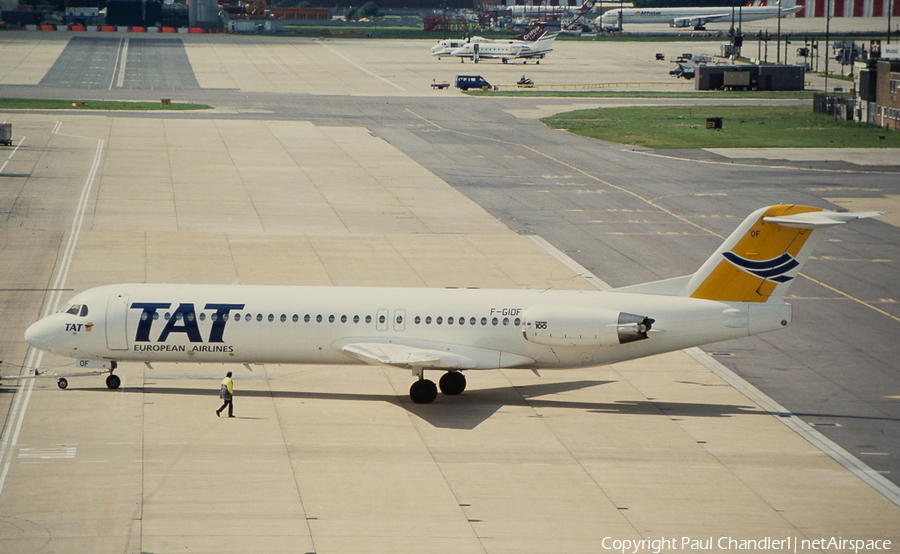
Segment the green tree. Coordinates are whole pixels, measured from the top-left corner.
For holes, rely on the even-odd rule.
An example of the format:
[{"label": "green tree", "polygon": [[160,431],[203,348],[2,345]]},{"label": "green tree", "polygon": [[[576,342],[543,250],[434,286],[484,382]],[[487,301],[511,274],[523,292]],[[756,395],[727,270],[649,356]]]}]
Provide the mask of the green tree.
[{"label": "green tree", "polygon": [[377,16],[378,10],[378,6],[373,1],[369,1],[358,8],[350,7],[347,12],[346,17],[347,20],[357,20],[365,18],[371,19]]}]

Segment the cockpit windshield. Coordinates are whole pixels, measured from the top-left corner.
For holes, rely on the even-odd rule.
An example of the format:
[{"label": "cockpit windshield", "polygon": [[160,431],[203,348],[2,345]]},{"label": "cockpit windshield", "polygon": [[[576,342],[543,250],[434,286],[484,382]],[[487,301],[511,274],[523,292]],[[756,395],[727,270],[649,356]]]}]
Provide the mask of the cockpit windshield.
[{"label": "cockpit windshield", "polygon": [[68,314],[75,315],[81,317],[86,317],[88,314],[88,309],[87,305],[73,304],[63,308],[62,312]]}]

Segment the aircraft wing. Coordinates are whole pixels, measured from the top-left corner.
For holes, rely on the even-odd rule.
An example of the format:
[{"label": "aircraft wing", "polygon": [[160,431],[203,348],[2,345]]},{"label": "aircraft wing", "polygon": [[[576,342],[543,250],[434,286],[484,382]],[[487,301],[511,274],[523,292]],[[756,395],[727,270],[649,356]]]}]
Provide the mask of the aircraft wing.
[{"label": "aircraft wing", "polygon": [[375,362],[387,365],[411,367],[460,368],[471,368],[477,365],[475,361],[465,356],[451,352],[435,350],[394,343],[351,343],[341,347],[341,350],[367,363]]}]

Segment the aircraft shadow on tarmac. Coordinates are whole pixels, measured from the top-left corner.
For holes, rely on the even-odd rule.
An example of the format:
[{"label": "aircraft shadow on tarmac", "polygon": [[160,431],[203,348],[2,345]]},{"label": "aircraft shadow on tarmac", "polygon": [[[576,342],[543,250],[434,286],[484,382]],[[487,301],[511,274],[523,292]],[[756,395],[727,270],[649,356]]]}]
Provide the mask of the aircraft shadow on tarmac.
[{"label": "aircraft shadow on tarmac", "polygon": [[[236,398],[282,398],[302,400],[321,400],[383,402],[393,404],[404,409],[436,427],[469,430],[473,429],[505,406],[527,406],[537,410],[548,409],[574,409],[596,414],[651,415],[666,417],[729,417],[735,415],[769,415],[764,411],[754,406],[673,402],[665,402],[656,400],[603,402],[569,401],[540,397],[614,383],[612,381],[584,380],[564,383],[553,383],[470,390],[459,396],[440,395],[433,404],[414,404],[406,397],[393,394],[369,394],[272,390],[249,390],[240,392]],[[158,387],[146,385],[142,387],[122,388],[127,392],[141,392],[147,395],[187,395],[217,399],[218,391],[207,388]],[[110,393],[104,386],[77,390]]]}]

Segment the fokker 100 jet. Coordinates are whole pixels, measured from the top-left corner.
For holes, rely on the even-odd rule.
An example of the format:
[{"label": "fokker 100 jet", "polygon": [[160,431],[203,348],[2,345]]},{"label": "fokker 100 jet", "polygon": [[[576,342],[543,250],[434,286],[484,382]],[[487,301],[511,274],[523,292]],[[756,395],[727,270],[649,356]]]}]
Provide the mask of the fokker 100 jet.
[{"label": "fokker 100 jet", "polygon": [[416,379],[409,391],[415,403],[429,403],[437,398],[438,387],[424,376],[425,370],[444,372],[438,383],[445,396],[462,394],[467,383],[462,371],[503,368],[532,369],[586,367],[607,364],[781,329],[791,323],[792,309],[782,298],[827,227],[881,214],[874,212],[837,212],[790,204],[763,208],[750,215],[693,275],[604,291],[514,290],[135,284],[101,286],[76,295],[62,310],[31,325],[24,336],[32,347],[80,360],[77,365],[108,370],[107,385],[116,389],[121,382],[113,372],[118,362],[258,363],[281,364],[382,364],[408,369]]}]

